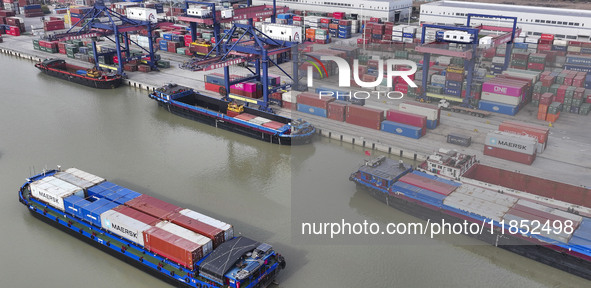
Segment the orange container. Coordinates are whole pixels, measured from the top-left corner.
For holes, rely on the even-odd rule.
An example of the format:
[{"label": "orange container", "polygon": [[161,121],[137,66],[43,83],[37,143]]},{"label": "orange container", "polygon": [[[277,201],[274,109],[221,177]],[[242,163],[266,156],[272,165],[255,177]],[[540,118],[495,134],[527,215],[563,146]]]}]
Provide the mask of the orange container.
[{"label": "orange container", "polygon": [[556,120],[558,120],[560,113],[559,111],[558,114],[547,114],[546,119],[547,122],[551,122],[552,123],[556,122]]},{"label": "orange container", "polygon": [[539,104],[538,113],[547,113],[549,105],[543,104]]}]

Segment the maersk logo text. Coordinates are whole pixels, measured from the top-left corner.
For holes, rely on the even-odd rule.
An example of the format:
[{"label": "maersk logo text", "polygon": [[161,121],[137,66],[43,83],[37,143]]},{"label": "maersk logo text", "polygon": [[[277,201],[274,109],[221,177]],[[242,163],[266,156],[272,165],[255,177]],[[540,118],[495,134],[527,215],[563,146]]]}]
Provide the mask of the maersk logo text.
[{"label": "maersk logo text", "polygon": [[527,146],[515,143],[502,140],[499,140],[492,138],[490,141],[491,144],[496,145],[507,146],[505,147],[515,148],[521,150],[527,150]]},{"label": "maersk logo text", "polygon": [[124,227],[117,225],[113,223],[111,225],[112,228],[121,232],[124,234],[128,235],[134,238],[137,238],[137,232],[134,232]]}]

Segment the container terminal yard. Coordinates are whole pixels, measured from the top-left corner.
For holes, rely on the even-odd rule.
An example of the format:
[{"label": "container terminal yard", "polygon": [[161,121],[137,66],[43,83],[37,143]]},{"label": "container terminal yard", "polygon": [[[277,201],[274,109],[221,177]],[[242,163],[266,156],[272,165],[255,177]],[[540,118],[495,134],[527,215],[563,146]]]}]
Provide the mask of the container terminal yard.
[{"label": "container terminal yard", "polygon": [[[325,146],[346,147],[348,164],[337,161],[344,171],[336,180],[345,182],[350,173],[359,188],[349,185],[345,190],[372,196],[397,209],[382,210],[379,201],[351,207],[363,215],[374,209],[391,222],[393,215],[412,221],[404,212],[421,219],[479,222],[490,221],[493,238],[474,237],[491,244],[482,251],[498,246],[520,255],[521,268],[498,264],[508,271],[527,271],[530,265],[539,271],[565,271],[566,287],[579,287],[591,277],[589,262],[591,204],[589,200],[591,131],[587,124],[591,102],[591,50],[584,11],[553,9],[555,20],[545,17],[549,12],[546,8],[516,6],[519,15],[504,12],[510,5],[441,1],[422,4],[419,19],[411,19],[409,1],[374,1],[390,12],[381,14],[342,3],[326,3],[321,9],[305,11],[287,1],[245,3],[187,1],[170,6],[159,3],[120,2],[112,3],[98,2],[90,6],[50,7],[50,14],[41,18],[41,5],[31,3],[11,4],[0,10],[0,51],[19,64],[35,66],[53,78],[41,79],[76,89],[105,88],[102,96],[115,97],[131,93],[144,96],[128,101],[141,103],[163,123],[182,122],[183,129],[194,120],[216,127],[194,126],[201,130],[226,136],[208,141],[224,143],[224,137],[243,145],[303,145],[291,148],[292,161],[307,163]],[[62,230],[80,229],[84,241],[102,244],[105,237],[129,244],[115,255],[131,249],[128,257],[117,255],[128,263],[146,260],[145,267],[131,263],[175,285],[198,287],[264,287],[273,282],[280,268],[286,268],[277,279],[290,287],[302,287],[297,271],[309,265],[296,256],[296,267],[291,267],[290,257],[298,253],[286,243],[276,243],[266,230],[259,238],[257,223],[231,215],[234,225],[250,231],[227,242],[249,242],[243,250],[227,249],[228,244],[210,252],[203,242],[189,265],[169,252],[151,248],[108,227],[54,206],[47,201],[72,195],[94,201],[86,186],[81,193],[55,193],[54,197],[44,198],[25,186],[37,184],[60,169],[40,174],[36,169],[21,190],[21,202],[44,221],[63,213]],[[503,220],[574,222],[574,232],[499,238]],[[302,184],[291,184],[291,219],[280,220],[291,225],[292,240],[305,210],[295,204]],[[195,203],[188,205],[172,191],[163,198],[195,210],[207,208]],[[119,208],[109,207],[95,213],[102,219],[134,199],[116,202]],[[219,270],[221,264],[210,259],[227,255],[235,268]],[[165,222],[146,224],[156,231],[174,218],[156,216]],[[462,168],[448,162],[449,158],[458,163],[462,158],[474,161]],[[189,240],[188,232],[178,230],[165,232]],[[218,211],[211,215],[223,220],[225,213]],[[133,190],[145,191],[141,184],[132,184]],[[408,286],[422,286],[426,283],[414,283],[402,280]],[[261,143],[243,142],[246,135]],[[151,257],[135,257],[145,249]],[[36,159],[26,158],[27,165],[36,165]],[[235,149],[228,148],[228,157],[234,158]],[[217,189],[205,177],[208,189]],[[351,81],[343,86],[342,74]],[[146,229],[141,243],[150,237]],[[570,17],[573,23],[556,20]],[[345,60],[350,67],[331,59]],[[316,211],[308,215],[329,216]],[[253,212],[237,205],[238,211]],[[9,158],[9,149],[0,156]]]}]

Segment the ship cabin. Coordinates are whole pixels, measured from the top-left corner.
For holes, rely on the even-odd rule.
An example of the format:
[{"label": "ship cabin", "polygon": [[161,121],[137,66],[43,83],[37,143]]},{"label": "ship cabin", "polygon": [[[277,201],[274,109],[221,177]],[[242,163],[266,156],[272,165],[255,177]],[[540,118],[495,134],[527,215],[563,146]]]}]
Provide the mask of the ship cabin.
[{"label": "ship cabin", "polygon": [[435,174],[453,179],[458,179],[476,163],[477,163],[475,156],[471,155],[462,154],[455,150],[439,148],[441,149],[428,157],[426,161],[419,167],[431,173]]},{"label": "ship cabin", "polygon": [[378,187],[387,189],[393,185],[399,178],[412,171],[412,166],[404,164],[402,160],[398,161],[386,158],[385,156],[380,156],[367,162],[359,168],[358,177],[362,180],[370,183]]}]

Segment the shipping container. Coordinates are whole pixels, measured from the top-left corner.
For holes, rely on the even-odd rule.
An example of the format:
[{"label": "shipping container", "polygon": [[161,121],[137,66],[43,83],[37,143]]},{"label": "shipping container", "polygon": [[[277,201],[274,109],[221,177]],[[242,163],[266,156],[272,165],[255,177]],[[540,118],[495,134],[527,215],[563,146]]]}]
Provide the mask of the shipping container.
[{"label": "shipping container", "polygon": [[512,133],[498,131],[494,131],[487,134],[485,140],[485,145],[496,147],[513,151],[526,154],[531,155],[535,154],[537,150],[537,139],[529,136],[524,135],[520,135]]},{"label": "shipping container", "polygon": [[52,176],[50,176],[34,182],[29,185],[32,196],[62,211],[65,211],[63,199],[71,195],[75,195],[84,198],[84,191],[80,188],[74,185]]},{"label": "shipping container", "polygon": [[[300,104],[304,104],[309,106],[316,107],[326,110],[328,107],[328,103],[335,100],[335,98],[328,96],[320,97],[320,95],[318,94],[307,93],[305,92],[306,93],[301,93],[297,95],[297,103]],[[322,116],[325,117],[327,116]]]},{"label": "shipping container", "polygon": [[110,210],[105,212],[100,215],[102,228],[103,228],[119,236],[136,243],[142,246],[144,246],[143,232],[151,228],[152,226],[142,222],[123,214],[113,210]]},{"label": "shipping container", "polygon": [[213,248],[215,248],[219,245],[225,241],[224,236],[224,231],[220,229],[195,219],[190,218],[178,213],[171,217],[171,222],[177,225],[194,232],[204,236],[210,239],[213,244]]},{"label": "shipping container", "polygon": [[447,135],[447,143],[468,147],[471,145],[471,138],[472,137],[459,134],[451,134],[451,133]]},{"label": "shipping container", "polygon": [[308,105],[300,103],[297,103],[297,110],[305,113],[310,114],[321,117],[327,117],[327,109],[324,109]]},{"label": "shipping container", "polygon": [[134,199],[125,203],[126,206],[133,208],[137,210],[145,213],[157,218],[165,220],[176,212],[178,212],[183,209],[179,207],[148,195],[142,195]]},{"label": "shipping container", "polygon": [[384,118],[384,111],[382,110],[360,106],[354,105],[349,105],[346,109],[346,122],[352,124],[373,129],[380,130],[382,122]]},{"label": "shipping container", "polygon": [[88,222],[98,227],[102,227],[100,215],[120,205],[106,199],[99,199],[86,206],[81,208],[83,215],[83,219]]},{"label": "shipping container", "polygon": [[115,211],[125,215],[148,225],[153,226],[161,221],[161,220],[158,219],[152,216],[132,208],[128,207],[124,205],[120,205],[112,209],[112,211]]},{"label": "shipping container", "polygon": [[157,227],[153,227],[143,232],[144,241],[144,245],[146,249],[162,256],[190,269],[194,269],[194,263],[203,257],[202,249],[200,245]]},{"label": "shipping container", "polygon": [[403,136],[415,139],[419,139],[422,135],[423,128],[400,123],[394,122],[388,120],[384,120],[381,124],[381,129],[382,131]]},{"label": "shipping container", "polygon": [[210,253],[213,249],[213,242],[208,238],[200,234],[190,230],[182,227],[171,222],[165,221],[161,221],[154,226],[188,240],[201,246],[203,257]]},{"label": "shipping container", "polygon": [[426,134],[427,116],[419,115],[402,111],[390,109],[386,111],[386,120],[413,126],[421,128],[421,136],[424,136]]},{"label": "shipping container", "polygon": [[505,149],[487,145],[485,145],[483,153],[485,155],[503,159],[524,164],[531,165],[535,159],[536,154],[530,155]]},{"label": "shipping container", "polygon": [[518,111],[518,106],[505,104],[503,103],[488,101],[484,100],[480,100],[479,103],[479,109],[481,110],[499,113],[509,115],[515,115]]},{"label": "shipping container", "polygon": [[343,101],[333,101],[328,104],[327,117],[328,118],[334,120],[343,122],[344,120],[345,122],[346,108],[348,103]]},{"label": "shipping container", "polygon": [[399,104],[399,111],[405,112],[418,115],[426,116],[428,120],[439,120],[440,110],[437,106],[428,104],[417,103],[413,102],[404,102]]},{"label": "shipping container", "polygon": [[489,92],[482,92],[481,95],[481,100],[500,103],[509,105],[514,106],[516,106],[520,104],[522,100],[521,97],[511,96],[500,94],[493,93]]},{"label": "shipping container", "polygon": [[190,218],[195,219],[217,228],[224,231],[224,240],[227,241],[234,237],[234,233],[233,226],[224,222],[215,219],[192,210],[188,209],[182,209],[179,213]]},{"label": "shipping container", "polygon": [[424,189],[443,195],[448,195],[456,190],[457,186],[451,185],[442,181],[437,181],[439,180],[432,179],[415,174],[409,173],[402,177],[401,177],[399,181]]},{"label": "shipping container", "polygon": [[87,206],[93,202],[91,202],[79,196],[75,195],[71,195],[71,196],[66,197],[63,199],[65,211],[81,219],[83,219],[83,215],[82,208]]}]

